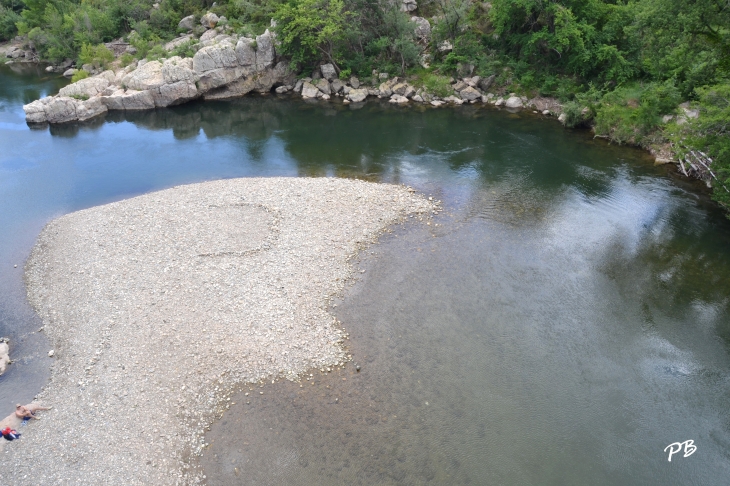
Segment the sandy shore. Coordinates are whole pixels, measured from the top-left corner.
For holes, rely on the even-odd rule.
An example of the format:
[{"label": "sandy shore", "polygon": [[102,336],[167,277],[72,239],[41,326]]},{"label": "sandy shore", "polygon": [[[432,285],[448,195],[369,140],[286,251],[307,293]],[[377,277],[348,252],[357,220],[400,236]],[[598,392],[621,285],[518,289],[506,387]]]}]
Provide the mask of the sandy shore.
[{"label": "sandy shore", "polygon": [[232,392],[241,384],[284,378],[295,380],[307,369],[339,366],[348,360],[343,344],[344,332],[327,310],[329,300],[342,291],[352,271],[348,260],[390,225],[415,212],[425,217],[435,208],[427,200],[404,187],[338,179],[236,179],[183,186],[66,215],[50,223],[42,232],[25,268],[29,300],[40,315],[54,348],[52,378],[38,399],[55,407],[25,429],[22,440],[9,444],[3,452],[3,484],[197,484],[205,480],[191,464],[203,445],[202,431],[227,408]]}]

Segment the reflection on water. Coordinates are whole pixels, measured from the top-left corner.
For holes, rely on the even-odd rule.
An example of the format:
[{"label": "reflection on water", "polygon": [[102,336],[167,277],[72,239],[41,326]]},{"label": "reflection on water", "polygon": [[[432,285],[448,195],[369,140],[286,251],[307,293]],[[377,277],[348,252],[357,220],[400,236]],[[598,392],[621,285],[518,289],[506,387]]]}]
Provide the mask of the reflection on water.
[{"label": "reflection on water", "polygon": [[[727,416],[729,364],[730,224],[703,196],[688,191],[636,151],[608,145],[528,113],[514,117],[478,106],[431,110],[369,102],[358,107],[256,97],[225,103],[199,103],[139,113],[112,113],[91,122],[30,130],[23,124],[21,105],[30,91],[51,92],[64,81],[16,74],[0,67],[0,228],[0,322],[0,335],[11,335],[18,363],[0,381],[0,406],[8,409],[21,393],[30,398],[45,378],[44,345],[24,299],[21,265],[44,222],[67,212],[174,185],[218,178],[268,175],[353,177],[410,184],[443,201],[448,211],[430,226],[406,226],[380,244],[362,263],[366,276],[334,311],[351,334],[350,348],[361,372],[350,366],[332,373],[314,373],[314,382],[267,384],[264,395],[243,395],[209,434],[210,447],[201,461],[212,484],[722,484],[727,476],[730,439]],[[671,443],[690,439],[699,447],[693,456],[667,462],[662,449]]]}]

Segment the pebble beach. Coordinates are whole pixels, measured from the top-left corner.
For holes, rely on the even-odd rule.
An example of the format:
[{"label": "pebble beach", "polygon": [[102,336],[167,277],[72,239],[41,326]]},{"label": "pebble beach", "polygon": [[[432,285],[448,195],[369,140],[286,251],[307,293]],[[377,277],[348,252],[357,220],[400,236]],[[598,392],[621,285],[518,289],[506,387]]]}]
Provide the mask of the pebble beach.
[{"label": "pebble beach", "polygon": [[195,459],[205,448],[203,433],[231,405],[231,397],[241,386],[285,379],[295,381],[308,370],[341,367],[348,361],[346,328],[327,311],[332,299],[341,294],[352,278],[351,259],[392,225],[411,216],[426,220],[438,207],[408,187],[331,178],[249,178],[217,181],[182,186],[68,214],[50,222],[41,233],[24,269],[29,301],[41,317],[53,348],[51,380],[36,399],[54,408],[25,428],[23,438],[2,449],[4,484],[205,484]]}]

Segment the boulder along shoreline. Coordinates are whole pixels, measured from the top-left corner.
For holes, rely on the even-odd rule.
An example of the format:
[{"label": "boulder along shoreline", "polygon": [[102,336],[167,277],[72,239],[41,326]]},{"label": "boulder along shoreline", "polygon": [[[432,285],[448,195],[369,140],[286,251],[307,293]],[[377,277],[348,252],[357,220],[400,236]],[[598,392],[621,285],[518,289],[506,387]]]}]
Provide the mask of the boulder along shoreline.
[{"label": "boulder along shoreline", "polygon": [[[85,121],[113,110],[148,110],[182,104],[196,99],[219,100],[241,97],[251,92],[264,93],[296,93],[305,99],[359,104],[369,97],[386,98],[393,104],[420,103],[436,107],[447,104],[486,103],[515,109],[532,108],[546,115],[560,116],[563,107],[556,99],[539,97],[529,99],[512,94],[504,96],[488,92],[496,77],[469,76],[452,81],[452,94],[442,97],[413,86],[404,79],[373,71],[371,78],[362,80],[354,76],[342,81],[331,63],[319,65],[310,76],[302,78],[290,69],[290,61],[276,54],[276,34],[267,30],[255,38],[236,35],[203,17],[202,22],[209,29],[197,39],[191,34],[183,34],[164,47],[169,52],[186,43],[194,42],[196,51],[192,58],[175,56],[162,60],[141,60],[123,68],[118,61],[112,64],[116,68],[103,71],[86,66],[94,75],[66,86],[57,95],[45,97],[23,106],[27,122],[33,124]],[[426,19],[416,18],[426,23],[418,29],[431,31]],[[70,75],[77,70],[70,68],[66,74]],[[110,44],[113,49],[123,44]],[[67,61],[61,69],[71,65]]]},{"label": "boulder along shoreline", "polygon": [[225,180],[181,186],[65,215],[49,223],[39,237],[25,267],[28,298],[43,320],[45,330],[54,348],[50,382],[36,398],[54,407],[2,453],[7,466],[2,473],[7,484],[200,484],[205,480],[194,459],[204,449],[204,430],[227,409],[233,393],[242,385],[278,379],[298,380],[305,371],[343,366],[349,359],[344,342],[347,333],[327,310],[331,299],[339,295],[352,277],[351,258],[394,224],[412,215],[424,221],[440,207],[408,187],[343,179],[253,178]]}]

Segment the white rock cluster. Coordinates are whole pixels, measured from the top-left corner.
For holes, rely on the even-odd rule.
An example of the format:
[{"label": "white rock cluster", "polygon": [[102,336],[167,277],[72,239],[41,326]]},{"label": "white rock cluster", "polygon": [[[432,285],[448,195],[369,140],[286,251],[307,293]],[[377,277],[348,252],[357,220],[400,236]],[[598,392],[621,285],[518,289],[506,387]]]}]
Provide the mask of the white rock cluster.
[{"label": "white rock cluster", "polygon": [[312,100],[317,99],[326,101],[338,97],[343,98],[343,103],[362,102],[368,97],[387,98],[390,103],[401,105],[411,102],[429,104],[437,107],[445,104],[460,105],[467,103],[486,103],[511,109],[533,108],[547,116],[562,113],[562,107],[555,99],[538,97],[530,99],[512,94],[507,97],[500,97],[486,91],[494,84],[495,76],[485,77],[475,76],[453,81],[451,85],[452,94],[442,98],[429,93],[425,89],[412,86],[405,79],[398,77],[388,79],[387,75],[373,73],[373,79],[383,80],[375,89],[362,86],[359,80],[354,77],[347,82],[337,79],[334,67],[329,63],[319,67],[320,72],[312,73],[319,78],[309,77],[301,79],[293,86],[282,86],[275,91],[280,94],[290,91],[301,94],[302,98]]},{"label": "white rock cluster", "polygon": [[[239,38],[218,33],[213,28],[214,37],[205,40],[193,58],[172,57],[163,61],[141,61],[136,65],[115,71],[106,71],[96,76],[78,81],[60,90],[59,94],[35,101],[24,106],[27,122],[32,123],[60,123],[86,120],[102,114],[109,110],[144,110],[180,104],[199,97],[206,99],[222,99],[245,95],[251,91],[267,92],[276,84],[283,83],[292,77],[286,62],[275,63],[276,57],[273,34],[268,31],[254,38]],[[212,25],[214,21],[207,17],[208,24]]]}]

